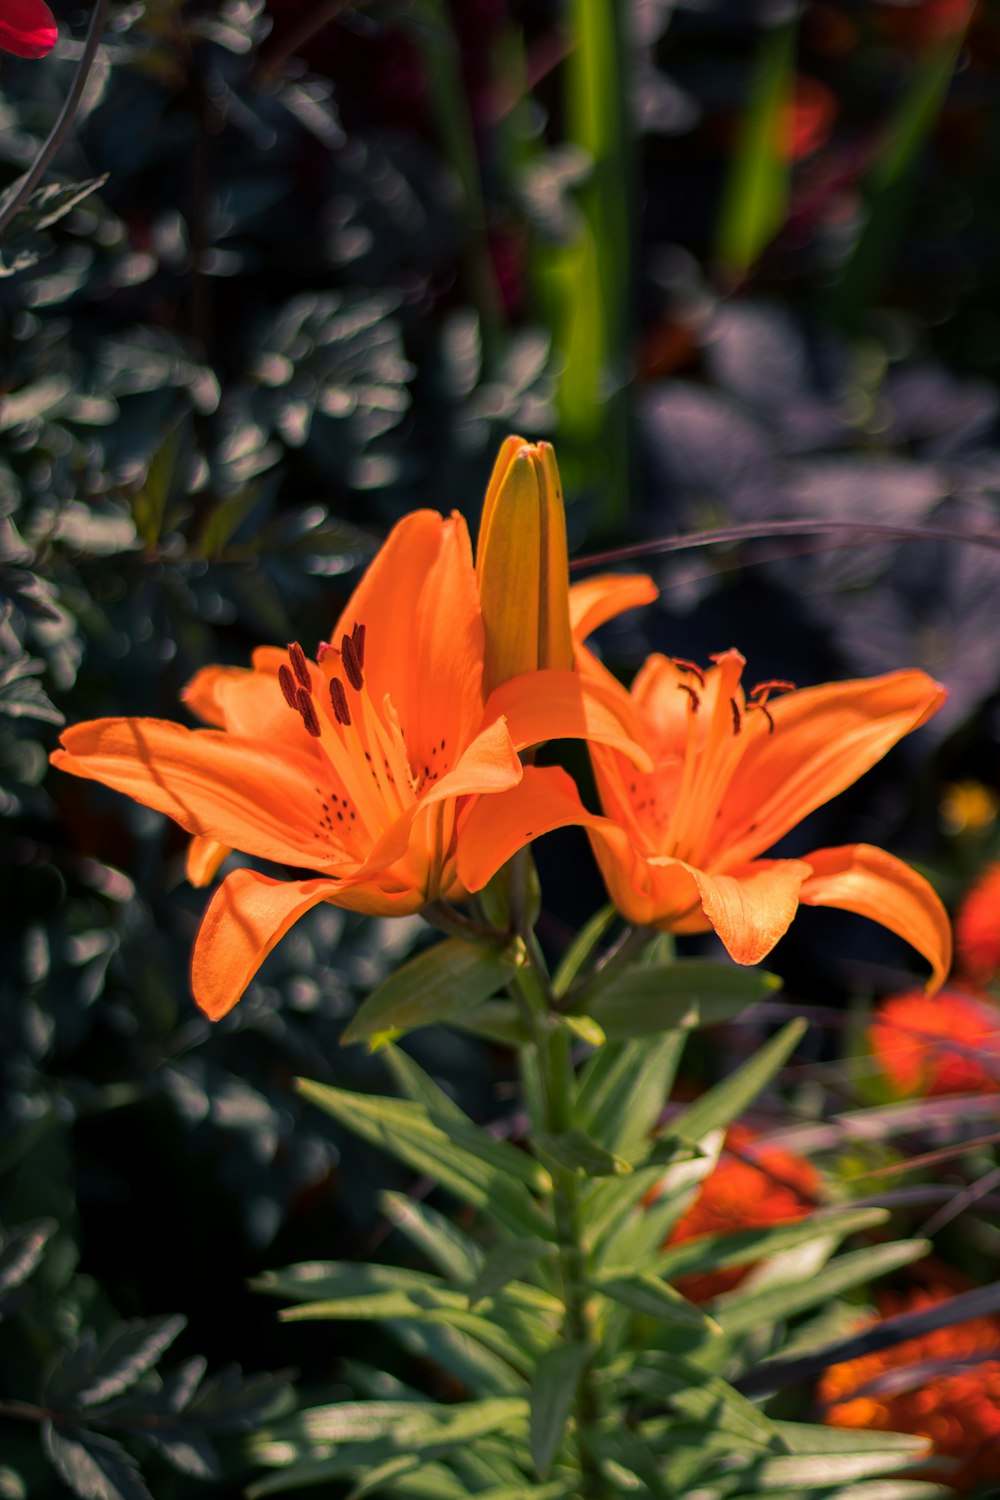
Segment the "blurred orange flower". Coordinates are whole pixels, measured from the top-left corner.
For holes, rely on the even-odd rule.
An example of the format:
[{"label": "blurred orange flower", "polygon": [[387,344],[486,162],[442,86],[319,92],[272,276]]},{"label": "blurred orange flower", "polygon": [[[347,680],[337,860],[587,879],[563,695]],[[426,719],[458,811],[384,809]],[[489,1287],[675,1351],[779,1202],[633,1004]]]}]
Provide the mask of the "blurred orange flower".
[{"label": "blurred orange flower", "polygon": [[[796,1221],[811,1212],[821,1192],[821,1177],[806,1159],[775,1146],[758,1145],[756,1133],[743,1125],[730,1128],[718,1165],[703,1184],[696,1199],[673,1228],[665,1244],[676,1245],[708,1235],[727,1234]],[[690,1301],[702,1303],[737,1286],[752,1268],[750,1264],[676,1278],[675,1285]]]},{"label": "blurred orange flower", "polygon": [[975,984],[985,984],[1000,976],[1000,862],[990,865],[967,893],[960,906],[955,921],[956,950],[960,971]]},{"label": "blurred orange flower", "polygon": [[[959,1461],[957,1468],[944,1471],[940,1477],[949,1485],[962,1491],[1000,1479],[1000,1317],[977,1317],[913,1338],[886,1349],[828,1368],[817,1390],[828,1425],[910,1433],[931,1440],[934,1454]],[[883,1299],[883,1317],[940,1305],[953,1294],[950,1289],[933,1287]]]},{"label": "blurred orange flower", "polygon": [[883,1001],[868,1032],[869,1045],[882,1070],[901,1095],[936,1095],[952,1093],[990,1093],[1000,1091],[1000,1008],[972,996],[946,991],[931,999],[922,992],[914,991]]}]

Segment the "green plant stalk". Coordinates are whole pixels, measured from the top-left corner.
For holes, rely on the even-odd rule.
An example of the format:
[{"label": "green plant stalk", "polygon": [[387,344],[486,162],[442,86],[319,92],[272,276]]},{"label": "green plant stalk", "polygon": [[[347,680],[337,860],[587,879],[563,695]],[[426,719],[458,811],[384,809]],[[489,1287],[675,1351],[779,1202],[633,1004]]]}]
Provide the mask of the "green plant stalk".
[{"label": "green plant stalk", "polygon": [[[553,1022],[556,1004],[533,929],[516,921],[524,904],[527,865],[516,857],[511,866],[511,905],[516,929],[524,944],[525,961],[510,985],[534,1036],[530,1045],[539,1089],[526,1088],[527,1096],[538,1095],[538,1111],[532,1127],[557,1136],[571,1127],[575,1083],[569,1030]],[[564,1338],[592,1351],[594,1343],[585,1273],[585,1255],[580,1224],[578,1180],[572,1171],[552,1163],[553,1207],[558,1249],[558,1262],[564,1308]],[[578,1384],[573,1411],[576,1454],[581,1478],[580,1500],[604,1500],[604,1481],[592,1457],[586,1434],[596,1421],[599,1410],[593,1383],[592,1361],[589,1357]],[[529,1073],[528,1058],[522,1058],[522,1072]]]}]

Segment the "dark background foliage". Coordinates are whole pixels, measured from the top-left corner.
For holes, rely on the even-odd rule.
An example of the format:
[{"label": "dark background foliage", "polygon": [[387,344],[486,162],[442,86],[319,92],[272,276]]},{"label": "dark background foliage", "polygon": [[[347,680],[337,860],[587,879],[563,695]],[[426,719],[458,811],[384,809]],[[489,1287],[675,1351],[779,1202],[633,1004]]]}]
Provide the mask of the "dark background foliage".
[{"label": "dark background foliage", "polygon": [[[296,1098],[295,1075],[384,1087],[381,1059],[336,1045],[345,1016],[420,936],[420,921],[365,922],[327,908],[295,928],[232,1016],[212,1029],[192,1007],[186,966],[204,895],[185,885],[179,831],[110,792],[46,771],[59,724],[115,712],[175,717],[179,690],[202,663],[245,662],[256,643],[323,639],[360,567],[394,519],[417,505],[461,509],[474,521],[496,444],[510,430],[557,442],[578,550],[792,517],[995,534],[1000,465],[997,162],[1000,12],[934,0],[727,4],[720,0],[389,0],[321,5],[314,0],[144,0],[114,6],[75,126],[47,179],[0,244],[0,988],[0,1497],[236,1495],[246,1477],[238,1437],[284,1400],[292,1365],[307,1386],[339,1391],[359,1335],[284,1328],[246,1279],[273,1263],[375,1252],[387,1234],[374,1199],[394,1170]],[[832,549],[816,537],[747,541],[645,559],[664,587],[661,606],[608,632],[604,650],[628,672],[650,647],[693,658],[739,643],[755,676],[811,681],[922,664],[950,686],[949,708],[878,775],[803,832],[804,844],[869,836],[960,877],[936,823],[941,785],[960,776],[996,783],[1000,557],[983,546],[886,538]],[[807,915],[778,953],[794,991],[811,1001],[899,983],[905,953],[876,930]],[[12,183],[34,158],[76,69],[88,13],[67,2],[50,59],[0,61],[0,175]],[[505,1117],[511,1062],[502,1051],[436,1029],[413,1047],[477,1118]],[[587,868],[567,886],[569,838],[540,851],[551,948],[602,898]],[[760,128],[769,96],[779,99],[778,130]]]}]

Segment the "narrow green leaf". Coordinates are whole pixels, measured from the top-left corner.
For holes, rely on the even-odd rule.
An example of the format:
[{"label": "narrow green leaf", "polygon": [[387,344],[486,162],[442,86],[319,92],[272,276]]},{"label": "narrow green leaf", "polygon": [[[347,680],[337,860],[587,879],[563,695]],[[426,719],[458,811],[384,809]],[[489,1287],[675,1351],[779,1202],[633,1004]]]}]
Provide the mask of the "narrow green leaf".
[{"label": "narrow green leaf", "polygon": [[558,967],[552,983],[553,994],[559,999],[564,996],[594,949],[617,916],[616,908],[609,902],[597,911],[579,931],[571,942]]},{"label": "narrow green leaf", "polygon": [[722,1330],[717,1322],[703,1310],[687,1300],[669,1284],[650,1274],[626,1276],[612,1274],[595,1278],[594,1289],[636,1312],[668,1323],[676,1327],[695,1328],[704,1333],[719,1334]]},{"label": "narrow green leaf", "polygon": [[528,1419],[528,1403],[521,1398],[509,1397],[450,1405],[403,1401],[370,1401],[338,1403],[302,1410],[271,1426],[267,1435],[272,1440],[346,1443],[387,1437],[396,1448],[408,1452],[469,1440]]},{"label": "narrow green leaf", "polygon": [[928,1241],[912,1240],[875,1246],[841,1256],[802,1282],[767,1287],[756,1293],[735,1291],[719,1298],[712,1306],[728,1336],[749,1332],[756,1328],[771,1325],[815,1305],[826,1302],[852,1288],[911,1263],[926,1255],[931,1247]]},{"label": "narrow green leaf", "polygon": [[900,1464],[899,1452],[890,1450],[881,1452],[827,1453],[808,1455],[780,1455],[759,1460],[741,1475],[741,1479],[752,1478],[755,1493],[785,1486],[796,1489],[822,1489],[835,1484],[852,1484],[857,1480],[898,1471]]},{"label": "narrow green leaf", "polygon": [[470,1282],[479,1272],[483,1259],[481,1250],[450,1218],[401,1193],[383,1192],[379,1200],[381,1210],[395,1227],[421,1249],[443,1275],[453,1282],[463,1284]]},{"label": "narrow green leaf", "polygon": [[470,1308],[491,1297],[505,1288],[513,1281],[520,1279],[524,1272],[540,1259],[555,1254],[555,1246],[548,1242],[532,1238],[505,1239],[485,1256],[475,1277],[467,1287],[467,1295]]},{"label": "narrow green leaf", "polygon": [[542,1192],[550,1186],[547,1173],[533,1160],[504,1141],[495,1140],[474,1126],[449,1118],[432,1120],[425,1108],[412,1102],[352,1093],[308,1080],[297,1081],[304,1095],[359,1136],[385,1148],[417,1171],[428,1174],[455,1195],[479,1209],[516,1235],[551,1236],[550,1225],[529,1194],[528,1184]]},{"label": "narrow green leaf", "polygon": [[614,1429],[586,1433],[587,1446],[601,1465],[603,1471],[620,1492],[641,1493],[655,1500],[676,1500],[675,1492],[665,1483],[655,1456],[641,1438],[624,1426],[618,1426]]},{"label": "narrow green leaf", "polygon": [[512,1048],[523,1045],[530,1040],[530,1032],[513,1001],[496,999],[487,1001],[456,1014],[451,1019],[450,1024],[460,1030]]},{"label": "narrow green leaf", "polygon": [[341,1042],[346,1045],[388,1032],[401,1033],[443,1021],[492,997],[518,967],[509,951],[496,946],[474,944],[455,938],[447,938],[408,960],[369,995],[345,1029]]},{"label": "narrow green leaf", "polygon": [[475,1129],[471,1120],[452,1097],[406,1053],[393,1045],[388,1045],[384,1051],[383,1056],[396,1084],[408,1099],[424,1108],[432,1119],[459,1121]]},{"label": "narrow green leaf", "polygon": [[902,1454],[917,1458],[926,1451],[926,1439],[909,1434],[861,1429],[848,1429],[816,1424],[782,1421],[775,1421],[774,1426],[790,1452],[808,1454],[837,1453],[854,1453],[871,1450],[895,1452],[902,1464]]},{"label": "narrow green leaf", "polygon": [[532,1459],[538,1477],[543,1480],[547,1478],[551,1464],[562,1442],[581,1377],[588,1361],[589,1352],[585,1344],[568,1342],[553,1347],[539,1360],[532,1384],[530,1403],[530,1438]]},{"label": "narrow green leaf", "polygon": [[834,1213],[821,1213],[793,1223],[718,1235],[708,1235],[670,1247],[659,1256],[651,1268],[659,1275],[670,1278],[695,1272],[699,1274],[760,1259],[822,1236],[835,1235],[840,1238],[885,1224],[889,1211],[877,1208],[863,1209],[847,1209]]},{"label": "narrow green leaf", "polygon": [[534,1135],[534,1142],[542,1155],[552,1160],[556,1165],[590,1178],[625,1175],[632,1173],[632,1167],[626,1160],[604,1149],[577,1127],[573,1127],[559,1135],[537,1130]]},{"label": "narrow green leaf", "polygon": [[599,1023],[610,1040],[644,1037],[676,1029],[686,1031],[732,1019],[749,1006],[774,994],[782,986],[779,978],[759,969],[691,960],[656,967],[637,966],[626,971],[586,1002],[588,1015]]},{"label": "narrow green leaf", "polygon": [[724,1380],[682,1357],[656,1351],[640,1357],[640,1362],[624,1374],[625,1383],[652,1401],[668,1403],[684,1415],[704,1422],[707,1426],[730,1433],[744,1442],[775,1451],[787,1451],[787,1446],[775,1424],[762,1412]]},{"label": "narrow green leaf", "polygon": [[806,1029],[805,1021],[797,1020],[789,1023],[736,1072],[708,1090],[671,1122],[671,1132],[687,1139],[698,1140],[711,1130],[727,1126],[753,1102],[775,1075],[792,1052]]},{"label": "narrow green leaf", "polygon": [[583,1071],[575,1111],[575,1123],[591,1138],[611,1152],[631,1160],[642,1157],[649,1148],[649,1138],[667,1098],[683,1046],[683,1034],[665,1034],[655,1039],[609,1045],[601,1050]]},{"label": "narrow green leaf", "polygon": [[748,103],[724,189],[716,236],[716,257],[726,271],[741,280],[783,224],[787,213],[791,165],[788,137],[794,84],[796,24],[791,18],[767,31],[761,41]]}]

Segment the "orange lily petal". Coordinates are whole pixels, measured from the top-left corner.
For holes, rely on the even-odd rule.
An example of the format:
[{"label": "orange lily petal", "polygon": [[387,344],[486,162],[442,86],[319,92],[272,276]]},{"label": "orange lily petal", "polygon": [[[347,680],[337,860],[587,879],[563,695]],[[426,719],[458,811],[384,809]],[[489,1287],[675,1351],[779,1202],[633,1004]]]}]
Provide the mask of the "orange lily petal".
[{"label": "orange lily petal", "polygon": [[189,883],[196,887],[204,887],[211,883],[223,862],[232,851],[228,846],[211,839],[194,835],[189,844],[186,859],[186,876]]},{"label": "orange lily petal", "polygon": [[766,956],[788,929],[797,909],[803,884],[810,874],[810,865],[798,860],[759,860],[752,863],[739,873],[719,875],[688,867],[697,885],[705,915],[735,962],[746,965],[755,964]]},{"label": "orange lily petal", "polygon": [[946,979],[952,959],[952,931],[944,906],[928,882],[907,864],[879,848],[864,843],[820,850],[805,856],[813,871],[802,887],[799,898],[804,905],[835,907],[868,917],[900,935],[932,965],[932,975],[927,988],[933,993]]},{"label": "orange lily petal", "polygon": [[650,576],[609,573],[598,575],[570,586],[570,620],[574,640],[581,642],[606,621],[630,609],[653,602],[658,596],[660,590]]},{"label": "orange lily petal", "polygon": [[[483,730],[466,749],[455,767],[423,793],[420,800],[404,811],[379,839],[356,873],[356,878],[369,878],[384,870],[407,854],[413,822],[427,807],[454,797],[484,793],[500,794],[517,785],[522,775],[522,766],[511,740],[506,721],[500,718]],[[493,795],[484,797],[486,804],[498,799]]]},{"label": "orange lily petal", "polygon": [[481,889],[504,863],[534,838],[564,826],[606,822],[587,813],[581,801],[574,782],[564,770],[555,767],[543,768],[524,767],[521,783],[510,790],[478,799],[464,817],[458,833],[457,850],[458,875],[463,885],[469,892]]},{"label": "orange lily petal", "polygon": [[[357,622],[366,626],[364,674],[373,703],[380,704],[388,694],[404,730],[412,760],[425,761],[444,738],[446,764],[472,739],[482,716],[482,675],[484,632],[467,526],[458,512],[447,519],[432,511],[416,511],[396,524],[344,610],[331,642],[336,648]],[[413,655],[419,641],[419,662]]]},{"label": "orange lily petal", "polygon": [[315,790],[314,763],[286,746],[273,749],[249,739],[213,730],[191,730],[171,722],[152,719],[104,719],[73,726],[61,735],[63,749],[53,753],[52,764],[83,778],[97,780],[174,819],[189,832],[266,859],[323,868],[322,841],[314,837],[321,827],[323,794]]},{"label": "orange lily petal", "polygon": [[793,692],[768,704],[774,733],[759,730],[748,740],[703,861],[707,866],[741,864],[770,847],[809,814],[847,788],[886,754],[899,739],[925,722],[944,702],[947,691],[923,672],[909,669],[875,678],[828,684]]},{"label": "orange lily petal", "polygon": [[517,751],[557,738],[580,738],[616,747],[642,770],[652,770],[653,762],[643,743],[644,734],[627,693],[613,679],[547,669],[508,680],[491,694],[486,707],[486,715],[504,714],[508,722],[511,738]]},{"label": "orange lily petal", "polygon": [[248,675],[243,668],[212,665],[199,670],[181,693],[181,699],[195,716],[209,726],[220,728],[226,727],[224,711],[218,697],[218,691],[223,682]]},{"label": "orange lily petal", "polygon": [[315,905],[336,895],[338,883],[327,880],[285,881],[271,879],[248,869],[237,869],[227,877],[209,903],[196,938],[191,967],[192,988],[196,1002],[212,1021],[220,1019],[238,1002],[263,961],[298,918]]}]

